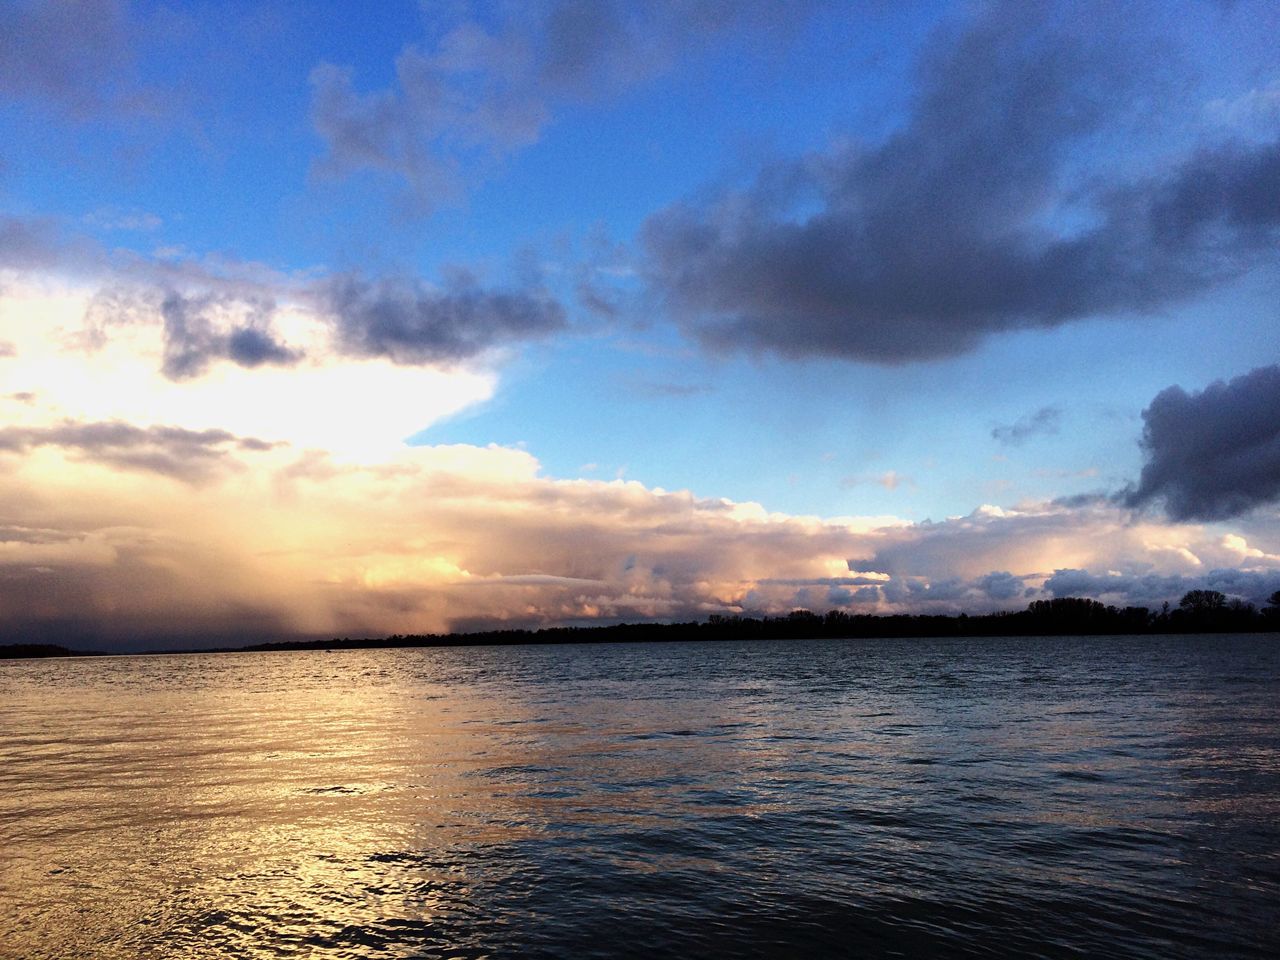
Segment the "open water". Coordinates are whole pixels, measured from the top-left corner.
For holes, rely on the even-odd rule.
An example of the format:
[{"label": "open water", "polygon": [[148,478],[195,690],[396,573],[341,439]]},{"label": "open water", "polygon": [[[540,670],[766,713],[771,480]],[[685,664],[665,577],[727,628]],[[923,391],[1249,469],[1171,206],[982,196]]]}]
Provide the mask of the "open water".
[{"label": "open water", "polygon": [[0,662],[0,955],[6,958],[816,956],[1272,957],[1280,950],[1280,636],[762,642],[434,649]]}]

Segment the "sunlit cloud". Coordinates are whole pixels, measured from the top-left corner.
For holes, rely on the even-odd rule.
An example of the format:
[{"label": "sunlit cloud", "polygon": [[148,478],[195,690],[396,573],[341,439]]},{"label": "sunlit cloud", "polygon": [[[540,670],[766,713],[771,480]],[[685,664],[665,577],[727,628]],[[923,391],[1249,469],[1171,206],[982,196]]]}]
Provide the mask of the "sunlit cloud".
[{"label": "sunlit cloud", "polygon": [[[619,620],[699,618],[711,614],[780,614],[799,607],[881,613],[1005,609],[1073,587],[1112,598],[1150,598],[1191,584],[1220,583],[1248,598],[1280,577],[1280,552],[1264,530],[1166,522],[1098,496],[1070,502],[991,505],[938,522],[909,523],[891,516],[818,517],[787,514],[754,502],[701,497],[622,479],[555,478],[524,448],[460,444],[408,447],[403,438],[494,394],[497,367],[395,363],[393,359],[352,357],[334,344],[331,321],[306,304],[282,300],[271,312],[270,333],[298,355],[292,363],[245,365],[221,356],[190,378],[167,376],[165,313],[145,298],[104,325],[94,290],[52,282],[9,285],[0,301],[0,338],[14,345],[0,365],[4,380],[0,497],[5,513],[0,539],[0,617],[9,635],[79,637],[86,643],[233,642],[267,636],[362,635]],[[234,311],[208,318],[210,343],[245,317]],[[865,478],[890,490],[907,481],[892,471]]]},{"label": "sunlit cloud", "polygon": [[382,358],[356,359],[334,354],[327,319],[308,308],[284,305],[274,312],[274,332],[298,357],[290,364],[247,365],[210,362],[195,376],[174,378],[165,374],[171,367],[164,313],[143,300],[107,324],[94,318],[95,291],[66,286],[52,290],[11,283],[0,300],[0,338],[13,345],[4,370],[5,391],[35,397],[35,402],[8,413],[10,423],[31,426],[57,421],[118,421],[139,426],[178,426],[192,430],[218,429],[302,448],[317,447],[337,456],[362,458],[390,453],[411,435],[492,395],[496,374],[482,367],[407,367]]}]

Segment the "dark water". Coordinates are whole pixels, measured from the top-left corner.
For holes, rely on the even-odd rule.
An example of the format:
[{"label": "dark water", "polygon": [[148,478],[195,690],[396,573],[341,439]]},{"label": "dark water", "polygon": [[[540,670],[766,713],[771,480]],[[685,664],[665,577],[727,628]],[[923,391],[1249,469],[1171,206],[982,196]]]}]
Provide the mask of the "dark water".
[{"label": "dark water", "polygon": [[0,662],[0,955],[7,957],[473,957],[714,956],[1274,956],[1280,939],[1280,637],[876,641],[496,648]]}]

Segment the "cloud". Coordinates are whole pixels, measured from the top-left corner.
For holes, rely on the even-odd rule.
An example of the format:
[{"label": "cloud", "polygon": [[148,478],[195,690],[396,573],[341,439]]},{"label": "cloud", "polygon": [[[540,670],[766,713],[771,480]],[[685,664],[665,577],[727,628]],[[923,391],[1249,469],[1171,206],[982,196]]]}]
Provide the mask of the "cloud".
[{"label": "cloud", "polygon": [[1268,243],[1280,221],[1280,141],[1261,144],[1229,144],[1199,151],[1166,180],[1146,187],[1146,196],[1126,197],[1121,209],[1147,210],[1156,243],[1175,251],[1185,248],[1197,252],[1207,238],[1224,257],[1245,254]]},{"label": "cloud", "polygon": [[55,3],[38,0],[18,0],[0,6],[0,97],[7,99],[31,98],[53,103],[75,115],[87,115],[111,102],[127,73],[131,58],[125,3],[120,0],[61,0]]},{"label": "cloud", "polygon": [[1144,427],[1142,443],[1147,458],[1137,486],[1121,496],[1129,506],[1141,507],[1159,499],[1173,520],[1225,520],[1280,499],[1280,366],[1262,367],[1226,382],[1218,381],[1192,395],[1175,385],[1159,393],[1143,413]]},{"label": "cloud", "polygon": [[441,23],[434,41],[406,46],[395,60],[395,85],[381,90],[360,92],[352,70],[324,62],[311,71],[311,119],[326,148],[315,169],[320,175],[341,177],[367,170],[404,179],[423,208],[453,198],[512,152],[536,142],[562,102],[579,102],[611,95],[669,69],[686,53],[738,27],[772,39],[783,36],[817,4],[809,1],[784,8],[764,0],[725,3],[715,0],[654,0],[640,5],[597,0],[561,0],[547,4],[510,5],[496,22],[467,17]]},{"label": "cloud", "polygon": [[[119,423],[56,422],[3,430],[0,442],[8,451],[0,489],[7,516],[0,536],[0,636],[63,635],[101,646],[208,643],[282,636],[379,635],[482,627],[704,617],[710,613],[783,614],[798,607],[866,612],[947,612],[1018,608],[1029,596],[1080,595],[1154,604],[1198,586],[1254,598],[1280,578],[1280,556],[1265,532],[1231,533],[1133,519],[1128,511],[1100,499],[1075,508],[1053,503],[984,509],[936,523],[794,516],[767,511],[759,505],[657,490],[637,482],[553,478],[524,450],[461,445],[403,448],[361,460],[246,440],[228,431],[141,428]],[[1199,567],[1186,562],[1183,551],[1204,558]]]},{"label": "cloud", "polygon": [[[516,341],[543,338],[567,327],[567,314],[561,303],[541,286],[485,287],[465,268],[449,267],[442,287],[406,274],[369,277],[361,274],[283,273],[258,263],[217,258],[151,259],[120,251],[109,252],[91,239],[69,232],[55,219],[0,218],[0,270],[12,270],[16,286],[33,286],[43,277],[60,286],[59,273],[98,279],[103,284],[86,307],[82,329],[75,335],[85,349],[98,349],[122,331],[158,324],[163,334],[162,370],[172,381],[190,381],[206,376],[220,361],[246,368],[289,367],[335,354],[356,359],[385,358],[402,365],[455,365]],[[306,343],[287,343],[278,329],[281,317],[299,309],[324,322],[303,331]]]},{"label": "cloud", "polygon": [[0,291],[0,341],[10,343],[19,360],[3,360],[6,392],[30,394],[37,402],[6,409],[6,425],[44,427],[67,420],[91,422],[116,420],[141,427],[178,426],[191,430],[224,430],[239,436],[256,436],[329,451],[340,458],[381,456],[433,423],[492,396],[497,374],[480,362],[406,367],[383,357],[350,356],[338,347],[335,322],[309,281],[288,286],[287,282],[206,284],[189,279],[180,290],[122,281],[116,286],[70,284],[55,277],[29,275]]},{"label": "cloud", "polygon": [[153,232],[163,226],[163,220],[155,214],[142,210],[104,207],[84,216],[82,220],[87,225],[101,230],[112,231]]},{"label": "cloud", "polygon": [[[459,446],[407,448],[372,463],[343,463],[282,448],[244,450],[231,439],[182,435],[167,438],[197,448],[216,447],[243,468],[222,470],[197,489],[167,487],[161,496],[155,474],[89,460],[84,454],[146,449],[161,437],[123,432],[109,440],[80,434],[9,437],[16,458],[0,478],[0,493],[13,525],[50,531],[61,540],[112,545],[90,570],[79,558],[31,555],[0,579],[0,634],[12,631],[16,598],[40,575],[52,585],[40,597],[62,597],[60,605],[21,609],[21,622],[75,620],[82,632],[119,642],[133,630],[145,640],[175,630],[223,640],[243,626],[244,612],[292,634],[376,634],[447,629],[458,624],[532,625],[602,619],[666,619],[761,608],[785,613],[803,587],[754,585],[764,575],[807,584],[838,576],[858,534],[847,525],[768,513],[756,506],[653,490],[633,481],[555,480],[541,476],[538,462],[521,450]],[[183,614],[190,594],[204,611],[224,610],[188,625]],[[95,597],[116,597],[114,609],[101,609]],[[21,444],[49,440],[41,454]]]},{"label": "cloud", "polygon": [[1111,604],[1157,607],[1166,600],[1174,603],[1189,589],[1214,589],[1257,603],[1280,586],[1280,555],[1252,545],[1244,536],[1135,518],[1124,509],[1097,497],[1086,502],[1029,504],[1015,510],[984,507],[967,516],[871,530],[864,539],[864,552],[851,557],[850,568],[879,571],[885,611],[926,612],[991,609],[991,600],[1001,609],[1017,609],[1029,598],[1041,596],[1085,596]]},{"label": "cloud", "polygon": [[1226,127],[1252,134],[1265,134],[1273,131],[1280,120],[1280,81],[1275,81],[1265,88],[1254,88],[1233,99],[1219,98],[1206,104],[1206,112]]},{"label": "cloud", "polygon": [[104,226],[87,217],[77,221],[55,216],[16,216],[0,214],[0,271],[12,272],[16,277],[34,280],[73,276],[85,281],[96,279],[112,289],[148,287],[164,290],[194,290],[258,297],[298,288],[299,278],[259,263],[221,255],[197,257],[186,254],[181,248],[160,248],[152,258],[122,247],[109,249],[83,231],[84,226]]},{"label": "cloud", "polygon": [[214,360],[225,359],[244,367],[254,367],[265,364],[287,366],[295,364],[302,358],[301,352],[288,348],[274,339],[269,330],[274,305],[268,302],[233,298],[219,295],[187,296],[170,291],[160,304],[164,333],[164,356],[162,369],[165,375],[176,381],[201,375]]},{"label": "cloud", "polygon": [[[5,425],[1,429],[0,636],[55,637],[101,646],[210,643],[284,636],[380,635],[467,627],[703,617],[711,613],[785,613],[799,606],[885,612],[981,610],[1019,606],[1061,570],[1093,571],[1125,578],[1166,577],[1168,586],[1226,583],[1234,568],[1264,584],[1280,566],[1280,540],[1257,518],[1230,530],[1173,523],[1132,511],[1102,497],[979,509],[966,516],[912,524],[885,518],[794,516],[746,503],[657,489],[635,481],[555,478],[526,450],[462,445],[404,447],[404,436],[493,395],[494,377],[461,366],[405,366],[387,352],[402,348],[424,356],[410,334],[436,314],[411,308],[378,356],[356,356],[329,343],[337,322],[320,304],[279,303],[271,313],[271,334],[305,352],[296,365],[244,367],[217,352],[203,376],[173,380],[162,371],[168,345],[160,294],[95,301],[91,291],[45,281],[0,292],[0,341],[12,342],[20,362],[6,361]],[[254,326],[250,305],[210,300],[207,318],[219,337]],[[410,283],[394,296],[411,304],[467,293],[466,283],[440,291]],[[185,291],[182,309],[205,317],[201,295]],[[516,333],[500,324],[483,342],[491,346]],[[103,342],[84,348],[85,315]],[[379,283],[361,280],[362,297],[375,301]]]},{"label": "cloud", "polygon": [[1084,596],[1120,606],[1130,605],[1157,608],[1166,602],[1176,605],[1178,599],[1188,591],[1198,589],[1216,590],[1233,597],[1260,605],[1280,586],[1280,568],[1269,570],[1243,570],[1236,568],[1217,568],[1200,575],[1107,572],[1097,573],[1079,569],[1059,569],[1043,583],[1044,592],[1053,596]]},{"label": "cloud", "polygon": [[196,431],[166,426],[143,428],[120,422],[87,422],[65,421],[56,425],[41,427],[0,427],[0,453],[25,454],[38,447],[57,447],[84,461],[119,469],[145,471],[194,484],[207,481],[235,463],[230,454],[234,451],[263,451],[273,448],[274,444],[252,438],[241,438],[223,430]]},{"label": "cloud", "polygon": [[1221,543],[1221,533],[1209,533],[1200,528],[1168,524],[1152,518],[1133,517],[1132,512],[1101,497],[1069,502],[1030,503],[1008,508],[985,505],[967,515],[878,530],[863,541],[864,552],[851,556],[851,565],[860,570],[873,570],[894,577],[916,577],[934,581],[955,577],[968,581],[1003,569],[1029,581],[1060,567],[1158,568],[1163,571],[1185,573],[1204,567],[1237,565],[1239,556]]},{"label": "cloud", "polygon": [[1023,578],[1014,575],[1006,571],[994,571],[977,579],[976,584],[990,599],[1005,601],[1019,598],[1024,594],[1025,586]]},{"label": "cloud", "polygon": [[93,250],[93,245],[83,241],[68,242],[55,219],[43,217],[19,217],[0,214],[0,269],[15,270],[39,270],[70,261],[86,250]]},{"label": "cloud", "polygon": [[1157,58],[1134,37],[1142,12],[1097,5],[1068,14],[1051,4],[991,3],[957,35],[944,31],[922,57],[917,101],[906,124],[879,144],[843,144],[815,156],[767,166],[750,187],[703,202],[680,202],[650,217],[643,230],[648,280],[685,328],[711,349],[769,351],[792,357],[827,356],[894,364],[952,356],[972,349],[989,336],[1010,330],[1053,327],[1092,316],[1151,310],[1174,303],[1273,258],[1280,216],[1280,142],[1228,143],[1128,174],[1095,153],[1106,137],[1136,136],[1124,127],[1152,94],[1155,77],[1134,67]]},{"label": "cloud", "polygon": [[1056,407],[1047,406],[1040,409],[1034,413],[1020,418],[1012,424],[998,425],[992,429],[991,436],[1004,445],[1020,446],[1029,438],[1039,435],[1052,435],[1058,432],[1062,412]]},{"label": "cloud", "polygon": [[878,485],[891,492],[904,485],[911,487],[917,486],[914,479],[900,474],[894,470],[889,470],[878,474],[861,474],[845,476],[840,481],[840,486],[845,489],[850,489],[860,486],[870,484]]},{"label": "cloud", "polygon": [[691,383],[685,382],[632,379],[627,381],[628,388],[637,395],[654,400],[675,399],[682,399],[707,394],[713,392],[713,387],[707,383]]},{"label": "cloud", "polygon": [[485,351],[517,340],[544,337],[566,326],[564,307],[541,291],[491,291],[480,287],[471,276],[462,273],[443,291],[408,278],[365,279],[354,275],[334,277],[323,286],[327,308],[335,318],[339,345],[344,352],[357,357],[385,357],[399,364],[450,363],[470,359]]}]

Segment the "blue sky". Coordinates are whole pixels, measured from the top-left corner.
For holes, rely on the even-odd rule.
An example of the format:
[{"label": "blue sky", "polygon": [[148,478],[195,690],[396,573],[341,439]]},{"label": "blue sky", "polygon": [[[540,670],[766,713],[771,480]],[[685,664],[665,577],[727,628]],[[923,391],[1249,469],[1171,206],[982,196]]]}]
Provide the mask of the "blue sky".
[{"label": "blue sky", "polygon": [[[1161,528],[1141,542],[1172,557],[1174,539],[1203,562],[1185,578],[1229,568],[1270,580],[1278,474],[1272,425],[1204,456],[1232,466],[1206,478],[1161,479],[1162,459],[1202,444],[1190,422],[1140,441],[1156,396],[1177,385],[1203,406],[1250,403],[1270,381],[1250,379],[1220,397],[1205,389],[1278,362],[1280,62],[1272,44],[1280,15],[1271,3],[915,3],[623,2],[307,4],[19,0],[0,13],[0,292],[9,299],[6,375],[24,397],[9,446],[119,474],[138,465],[29,433],[68,423],[127,423],[145,431],[226,429],[305,456],[336,455],[356,435],[410,440],[385,456],[433,458],[461,448],[528,460],[540,482],[634,483],[654,496],[687,491],[698,502],[754,503],[776,517],[875,518],[918,533],[986,506],[1030,514],[1089,499],[1116,529]],[[75,399],[60,383],[30,387],[33,328],[61,353],[89,342],[105,384],[139,356],[156,357],[154,403]],[[599,603],[560,597],[432,615],[437,623],[588,618]],[[674,613],[741,608],[768,570],[751,570],[735,589],[672,601]],[[356,367],[379,386],[341,406],[303,386]],[[78,542],[124,519],[145,528],[156,519],[122,503],[112,520],[43,516]],[[272,377],[298,423],[239,407]],[[1186,544],[1233,536],[1253,544],[1234,567]],[[1040,592],[1058,565],[1045,543],[1032,568],[1000,563]],[[487,576],[571,576],[536,554]],[[1112,572],[1164,570],[1157,555],[1089,558]],[[234,469],[280,486],[300,460]],[[1202,479],[1196,514],[1166,509]],[[446,550],[440,567],[481,575]],[[337,579],[373,568],[353,558]]]}]

